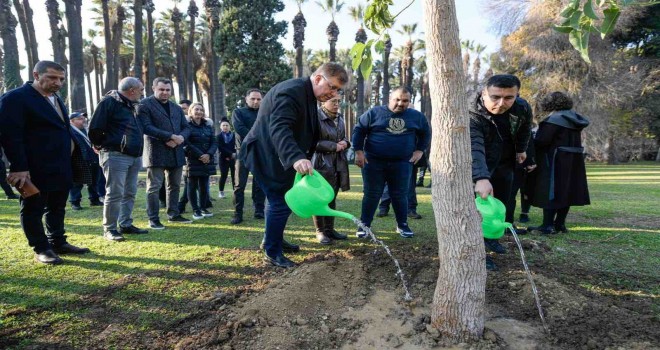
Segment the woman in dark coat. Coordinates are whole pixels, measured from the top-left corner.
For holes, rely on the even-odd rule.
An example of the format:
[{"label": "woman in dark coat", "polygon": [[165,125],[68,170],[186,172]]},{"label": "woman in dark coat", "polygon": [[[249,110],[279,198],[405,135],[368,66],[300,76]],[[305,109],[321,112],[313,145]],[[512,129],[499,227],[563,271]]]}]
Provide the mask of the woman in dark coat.
[{"label": "woman in dark coat", "polygon": [[232,191],[235,186],[234,176],[235,172],[236,149],[235,142],[235,134],[230,129],[230,125],[228,120],[224,119],[221,122],[221,132],[217,135],[217,139],[219,152],[219,159],[221,175],[219,185],[219,198],[226,198],[224,191],[225,186],[228,176],[231,175],[231,179]]},{"label": "woman in dark coat", "polygon": [[531,201],[532,205],[543,209],[543,222],[541,226],[528,228],[543,234],[562,232],[568,232],[565,222],[570,206],[581,206],[590,204],[581,137],[581,131],[590,124],[588,119],[572,111],[573,102],[566,94],[559,92],[552,92],[541,100],[540,104],[541,110],[550,113],[546,118],[541,121],[535,139],[537,169],[535,172],[537,177]]},{"label": "woman in dark coat", "polygon": [[[216,166],[214,162],[214,156],[218,147],[217,140],[214,134],[212,121],[208,120],[205,116],[204,106],[197,102],[190,105],[188,114],[190,118],[189,127],[191,131],[189,136],[186,140],[184,148],[186,159],[186,165],[184,171],[187,178],[187,192],[189,201],[193,209],[193,219],[197,220],[206,217],[214,216],[213,214],[203,207],[209,201],[208,184],[210,175],[216,174]],[[199,199],[197,194],[199,190]]]},{"label": "woman in dark coat", "polygon": [[[314,169],[320,173],[330,184],[334,189],[335,193],[335,197],[329,205],[331,209],[336,209],[336,197],[339,190],[346,191],[350,189],[350,182],[348,170],[348,162],[346,156],[346,151],[350,146],[349,140],[346,136],[344,118],[339,112],[340,97],[335,97],[322,104],[318,111],[320,126],[320,138],[316,146],[316,150],[313,156],[312,161]],[[316,229],[316,234],[318,241],[322,244],[331,244],[333,239],[342,240],[348,237],[334,230],[334,217],[330,216],[314,216],[313,218]]]}]

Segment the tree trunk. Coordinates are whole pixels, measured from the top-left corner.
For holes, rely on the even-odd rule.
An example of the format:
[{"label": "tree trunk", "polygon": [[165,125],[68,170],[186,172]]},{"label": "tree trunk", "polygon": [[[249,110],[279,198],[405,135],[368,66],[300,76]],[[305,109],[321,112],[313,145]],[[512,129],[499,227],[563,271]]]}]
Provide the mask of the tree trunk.
[{"label": "tree trunk", "polygon": [[193,86],[195,82],[194,53],[195,29],[195,19],[198,15],[198,8],[194,0],[191,0],[188,9],[188,14],[190,19],[189,26],[189,35],[187,45],[186,65],[185,66],[186,78],[187,96],[193,99]]},{"label": "tree trunk", "polygon": [[78,111],[86,109],[83,50],[81,7],[82,5],[82,0],[64,0],[66,14],[69,38],[69,43],[70,69],[69,73],[70,77],[71,95],[70,103],[72,111]]},{"label": "tree trunk", "polygon": [[486,276],[484,247],[479,215],[474,204],[474,189],[471,179],[471,157],[467,98],[465,94],[465,79],[462,67],[455,4],[453,0],[424,0],[424,12],[426,16],[427,55],[432,101],[434,105],[432,149],[431,154],[433,190],[432,199],[438,236],[440,268],[431,313],[433,327],[439,330],[443,338],[459,343],[480,339],[484,328],[484,313]]},{"label": "tree trunk", "polygon": [[148,30],[147,39],[148,52],[147,65],[147,81],[145,82],[146,92],[148,96],[153,94],[152,85],[153,80],[156,78],[155,57],[154,29],[154,23],[153,16],[154,6],[152,1],[148,0],[146,4],[147,4],[147,32]]},{"label": "tree trunk", "polygon": [[143,0],[134,0],[134,5],[133,7],[135,19],[134,24],[134,50],[133,65],[134,69],[133,76],[144,82],[143,71],[143,13],[142,9],[143,5]]},{"label": "tree trunk", "polygon": [[391,41],[389,37],[387,37],[385,43],[385,49],[383,53],[383,78],[382,105],[388,105],[389,99],[390,87],[389,80],[390,76],[389,71],[389,58],[392,46]]},{"label": "tree trunk", "polygon": [[[51,32],[51,36],[50,40],[53,48],[53,60],[66,68],[68,64],[68,61],[65,54],[66,46],[66,42],[64,34],[65,31],[59,25],[61,18],[59,14],[59,5],[57,0],[46,0],[46,7],[48,15]],[[61,96],[65,101],[68,95],[66,90],[68,90],[66,80],[60,91]]]},{"label": "tree trunk", "polygon": [[20,76],[20,69],[19,54],[16,33],[17,20],[13,15],[11,11],[11,3],[7,0],[0,0],[0,37],[2,38],[4,53],[4,57],[3,78],[6,91],[16,88],[23,84],[23,80]]},{"label": "tree trunk", "polygon": [[[13,4],[17,14],[18,18],[18,22],[20,25],[23,37],[25,50],[28,58],[28,65],[30,69],[27,71],[31,72],[31,68],[34,68],[30,40],[31,40],[29,34],[28,35],[27,20],[26,15],[21,4],[19,0],[13,0]],[[28,74],[28,80],[32,80],[30,78],[31,74]]]},{"label": "tree trunk", "polygon": [[[3,52],[2,47],[0,44],[0,95],[4,93],[5,92],[4,85],[4,50]],[[2,14],[0,14],[0,18],[2,18]]]},{"label": "tree trunk", "polygon": [[104,93],[108,91],[108,90],[112,90],[114,85],[113,81],[116,81],[114,70],[114,60],[112,39],[110,18],[109,15],[108,0],[101,0],[102,8],[102,13],[104,25],[105,56],[106,64],[106,77],[104,87]]},{"label": "tree trunk", "polygon": [[172,13],[171,19],[174,25],[174,29],[175,51],[177,68],[176,71],[176,75],[179,95],[177,100],[187,99],[185,80],[184,69],[182,69],[183,65],[181,34],[180,28],[180,24],[182,20],[182,16],[179,10],[175,7]]},{"label": "tree trunk", "polygon": [[[100,73],[101,67],[100,69],[99,54],[99,48],[92,43],[90,49],[93,58],[94,74],[95,83],[96,91],[96,99],[97,103],[100,102],[100,94],[101,90],[100,81]],[[91,95],[91,89],[90,91],[90,97]]]},{"label": "tree trunk", "polygon": [[364,78],[360,69],[358,67],[357,74],[357,99],[356,103],[357,115],[360,116],[364,113],[364,93],[365,87]]},{"label": "tree trunk", "polygon": [[[118,87],[118,82],[120,78],[121,60],[120,49],[122,42],[122,34],[124,22],[126,18],[124,9],[121,4],[117,4],[116,15],[115,21],[112,27],[112,50],[113,80],[111,81],[111,85],[105,87],[109,90],[116,90]],[[108,59],[107,63],[108,65],[111,63]]]},{"label": "tree trunk", "polygon": [[94,104],[92,91],[91,74],[89,73],[85,73],[85,75],[87,83],[87,88],[89,92],[89,105],[90,107],[88,113],[89,111],[90,117],[94,112]]},{"label": "tree trunk", "polygon": [[27,25],[28,33],[30,41],[32,60],[30,63],[30,69],[34,67],[39,60],[38,49],[38,45],[35,32],[34,24],[32,19],[34,15],[28,0],[23,0],[23,9],[25,13],[27,20]]}]

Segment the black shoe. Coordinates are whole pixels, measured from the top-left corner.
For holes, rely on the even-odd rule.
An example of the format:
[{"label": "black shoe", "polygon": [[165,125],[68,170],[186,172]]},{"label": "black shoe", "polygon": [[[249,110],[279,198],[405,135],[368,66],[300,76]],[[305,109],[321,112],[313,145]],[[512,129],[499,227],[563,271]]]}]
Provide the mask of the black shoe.
[{"label": "black shoe", "polygon": [[538,233],[544,235],[555,234],[557,233],[552,225],[550,226],[546,226],[540,225],[542,226],[532,226],[527,228],[528,231]]},{"label": "black shoe", "polygon": [[276,257],[271,257],[266,254],[265,253],[263,261],[270,263],[275,266],[283,268],[290,268],[295,266],[295,263],[288,259],[288,258],[281,254]]},{"label": "black shoe", "polygon": [[103,236],[106,240],[120,242],[118,241],[123,241],[126,239],[116,230],[110,230],[104,232]]},{"label": "black shoe", "polygon": [[316,232],[316,237],[319,243],[323,245],[328,245],[332,244],[332,239],[331,239],[322,232]]},{"label": "black shoe", "polygon": [[7,199],[19,199],[19,196],[15,194],[12,193],[12,194],[7,195]]},{"label": "black shoe", "polygon": [[127,227],[120,227],[119,229],[119,233],[124,234],[147,234],[149,230],[137,228],[136,226],[132,225],[131,225]]},{"label": "black shoe", "polygon": [[[513,230],[515,230],[516,234],[519,235],[525,235],[529,232],[525,229],[516,227],[517,226],[513,225]],[[505,232],[505,234],[511,236],[511,232],[508,228]]]},{"label": "black shoe", "polygon": [[254,219],[258,219],[261,220],[265,218],[264,213],[262,212],[255,212],[254,217]]},{"label": "black shoe", "polygon": [[343,234],[340,233],[335,230],[330,231],[332,232],[327,232],[326,235],[327,236],[333,239],[338,240],[345,240],[347,239],[347,235]]},{"label": "black shoe", "polygon": [[234,216],[231,221],[230,223],[234,225],[235,225],[239,224],[243,222],[243,220],[242,216]]},{"label": "black shoe", "polygon": [[86,248],[77,247],[72,245],[68,243],[64,243],[64,244],[57,246],[53,247],[53,251],[57,253],[58,254],[85,254],[90,252],[90,249]]},{"label": "black shoe", "polygon": [[409,211],[407,215],[409,218],[416,219],[422,219],[422,216],[415,211]]},{"label": "black shoe", "polygon": [[186,213],[186,209],[185,206],[179,206],[178,208],[179,214],[181,214]]},{"label": "black shoe", "polygon": [[164,201],[160,201],[159,204],[160,204],[160,208],[165,208],[167,207],[167,203]]},{"label": "black shoe", "polygon": [[214,214],[207,209],[203,209],[202,208],[201,213],[204,217],[212,217]]},{"label": "black shoe", "polygon": [[569,231],[565,225],[560,225],[556,224],[554,225],[555,233],[568,233]]},{"label": "black shoe", "polygon": [[44,250],[46,251],[35,253],[35,254],[34,260],[38,262],[51,265],[55,265],[63,263],[63,260],[52,250]]},{"label": "black shoe", "polygon": [[168,222],[177,223],[190,223],[193,222],[189,219],[185,218],[180,215],[178,215],[168,219]]},{"label": "black shoe", "polygon": [[530,221],[529,218],[528,214],[520,214],[518,222],[519,221],[521,223],[526,223]]},{"label": "black shoe", "polygon": [[104,205],[103,202],[102,202],[97,199],[95,200],[91,200],[90,202],[90,206],[102,206]]},{"label": "black shoe", "polygon": [[416,183],[415,186],[418,187],[422,187],[424,186],[424,182],[423,179],[419,179]]},{"label": "black shoe", "polygon": [[80,205],[79,203],[71,203],[71,209],[75,211],[78,211],[83,209]]},{"label": "black shoe", "polygon": [[380,211],[376,214],[377,218],[378,216],[379,218],[388,216],[388,212],[386,211]]},{"label": "black shoe", "polygon": [[413,232],[409,227],[408,225],[403,226],[405,227],[401,227],[397,226],[396,231],[401,237],[406,238],[412,238],[414,237],[414,233]]},{"label": "black shoe", "polygon": [[486,267],[488,271],[495,271],[499,270],[498,266],[495,264],[491,257],[487,255],[486,258]]},{"label": "black shoe", "polygon": [[485,246],[487,251],[491,251],[500,254],[505,254],[506,250],[504,246],[500,244],[498,240],[494,239],[484,239]]},{"label": "black shoe", "polygon": [[[282,240],[282,248],[283,252],[294,253],[298,252],[300,251],[300,247],[298,245],[292,244],[286,241],[286,240]],[[265,249],[265,244],[263,240],[260,245],[260,249],[263,250]]]},{"label": "black shoe", "polygon": [[150,220],[149,222],[150,229],[161,230],[165,229],[165,226],[157,219],[155,220]]}]

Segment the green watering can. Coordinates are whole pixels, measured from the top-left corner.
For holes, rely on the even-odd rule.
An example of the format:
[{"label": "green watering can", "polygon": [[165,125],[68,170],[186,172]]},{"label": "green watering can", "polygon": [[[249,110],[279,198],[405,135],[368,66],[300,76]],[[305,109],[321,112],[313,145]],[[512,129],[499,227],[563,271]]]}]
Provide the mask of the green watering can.
[{"label": "green watering can", "polygon": [[331,209],[328,205],[333,199],[335,195],[334,191],[330,184],[315,170],[312,175],[303,175],[296,173],[293,187],[285,193],[285,201],[291,210],[300,217],[304,218],[308,218],[312,216],[335,216],[353,220],[354,216],[348,213]]},{"label": "green watering can", "polygon": [[505,222],[506,208],[504,204],[493,196],[489,195],[485,200],[478,195],[475,200],[476,206],[482,217],[482,228],[484,237],[490,239],[498,239],[504,235],[504,230],[513,226],[511,223]]}]

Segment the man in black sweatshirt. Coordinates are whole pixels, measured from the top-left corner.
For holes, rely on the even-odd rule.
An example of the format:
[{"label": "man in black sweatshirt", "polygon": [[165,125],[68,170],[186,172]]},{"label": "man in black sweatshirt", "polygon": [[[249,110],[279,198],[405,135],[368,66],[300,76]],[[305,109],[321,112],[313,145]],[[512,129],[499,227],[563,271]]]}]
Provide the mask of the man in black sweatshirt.
[{"label": "man in black sweatshirt", "polygon": [[[365,226],[370,227],[385,185],[387,183],[397,223],[397,231],[403,238],[410,238],[414,235],[407,223],[408,193],[413,164],[417,163],[421,158],[430,140],[430,131],[427,119],[421,112],[408,108],[411,100],[411,93],[406,87],[399,87],[392,91],[388,106],[376,106],[362,115],[354,129],[352,137],[352,141],[356,154],[355,164],[362,169],[363,185],[364,196],[362,202],[361,220]],[[359,238],[365,237],[366,233],[360,228],[355,235]]]},{"label": "man in black sweatshirt", "polygon": [[[248,182],[249,171],[238,158],[238,154],[243,140],[255,123],[262,98],[263,97],[261,91],[257,89],[248,90],[245,98],[246,106],[235,110],[232,116],[232,121],[235,132],[235,139],[237,158],[235,166],[236,176],[238,182],[234,188],[233,197],[233,201],[235,212],[230,224],[240,224],[243,220],[244,192]],[[254,219],[264,219],[264,209],[265,195],[259,186],[253,183],[252,190],[252,198],[254,209]]]}]

